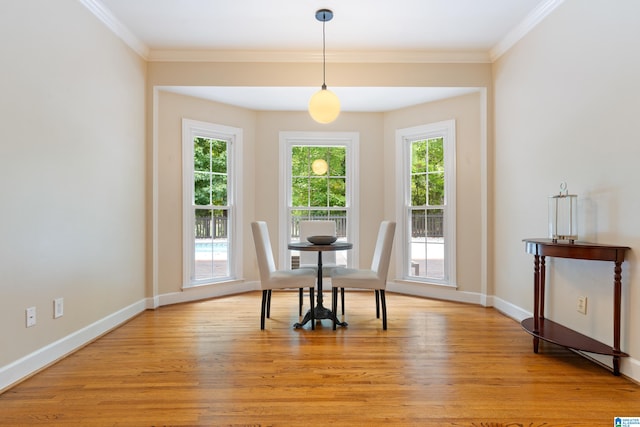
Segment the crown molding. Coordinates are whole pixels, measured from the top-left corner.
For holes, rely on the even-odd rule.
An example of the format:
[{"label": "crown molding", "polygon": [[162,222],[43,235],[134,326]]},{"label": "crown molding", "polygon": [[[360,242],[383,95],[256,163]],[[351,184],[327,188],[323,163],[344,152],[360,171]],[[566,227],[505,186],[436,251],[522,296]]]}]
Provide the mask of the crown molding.
[{"label": "crown molding", "polygon": [[[565,0],[547,0],[541,4],[489,51],[431,51],[409,50],[379,51],[340,51],[327,54],[326,62],[345,63],[492,63],[505,53],[560,5]],[[103,5],[100,0],[79,0],[83,5],[142,58],[151,62],[315,62],[322,62],[321,54],[302,51],[268,51],[246,50],[153,50],[140,40]]]},{"label": "crown molding", "polygon": [[121,39],[143,59],[148,60],[150,49],[139,39],[123,24],[98,0],[79,0],[83,5],[112,31],[115,35]]},{"label": "crown molding", "polygon": [[[148,57],[149,62],[294,62],[298,63],[309,62],[322,62],[322,56],[319,52],[299,51],[269,51],[247,50],[151,50]],[[488,52],[480,51],[434,51],[398,50],[396,51],[334,51],[326,54],[326,62],[341,63],[491,63]]]},{"label": "crown molding", "polygon": [[518,25],[514,28],[495,46],[489,52],[490,61],[494,62],[504,54],[559,6],[563,3],[564,0],[548,0],[540,4],[536,9],[535,9]]}]

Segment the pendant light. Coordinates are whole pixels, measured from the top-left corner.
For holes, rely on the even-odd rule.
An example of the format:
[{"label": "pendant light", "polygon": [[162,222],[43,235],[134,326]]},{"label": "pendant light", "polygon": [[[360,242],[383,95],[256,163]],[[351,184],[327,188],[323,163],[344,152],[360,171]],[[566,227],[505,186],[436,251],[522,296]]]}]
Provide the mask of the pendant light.
[{"label": "pendant light", "polygon": [[309,113],[314,120],[319,123],[325,124],[333,122],[338,116],[340,112],[340,100],[333,92],[327,89],[325,78],[326,59],[325,42],[325,23],[333,18],[333,12],[328,9],[319,9],[315,15],[317,20],[323,22],[323,83],[321,89],[313,95],[309,101],[308,107]]},{"label": "pendant light", "polygon": [[317,159],[312,162],[312,166],[311,167],[314,174],[320,176],[326,174],[328,170],[328,163],[323,159]]}]

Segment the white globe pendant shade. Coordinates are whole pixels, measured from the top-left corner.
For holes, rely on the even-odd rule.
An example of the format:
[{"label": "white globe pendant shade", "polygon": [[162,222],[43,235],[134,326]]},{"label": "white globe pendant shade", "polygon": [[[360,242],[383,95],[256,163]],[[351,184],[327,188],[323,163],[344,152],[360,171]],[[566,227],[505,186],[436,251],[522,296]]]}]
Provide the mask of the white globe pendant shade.
[{"label": "white globe pendant shade", "polygon": [[324,175],[328,170],[328,166],[327,162],[323,159],[317,159],[312,162],[312,166],[311,167],[314,174],[319,175]]},{"label": "white globe pendant shade", "polygon": [[327,124],[332,122],[340,115],[340,100],[332,91],[328,90],[327,91],[326,86],[311,96],[308,106],[309,115],[317,122],[323,124]]}]

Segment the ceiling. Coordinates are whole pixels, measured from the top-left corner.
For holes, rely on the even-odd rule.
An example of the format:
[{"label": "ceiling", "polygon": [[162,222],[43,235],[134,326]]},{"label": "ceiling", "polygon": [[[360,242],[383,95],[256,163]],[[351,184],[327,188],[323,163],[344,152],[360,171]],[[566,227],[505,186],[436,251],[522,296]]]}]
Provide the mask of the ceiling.
[{"label": "ceiling", "polygon": [[[322,25],[315,17],[315,10],[329,7],[334,13],[334,18],[326,24],[327,85],[340,97],[343,111],[386,111],[458,95],[477,89],[467,88],[350,88],[331,86],[330,62],[347,58],[351,61],[390,62],[400,60],[406,62],[490,62],[548,14],[561,0],[392,0],[167,0],[80,0],[147,60],[181,60],[196,61],[214,58],[221,60],[309,61],[320,62],[322,58]],[[296,111],[305,110],[310,96],[319,89],[322,82],[318,82],[318,87],[257,88],[235,87],[173,87],[164,89],[251,109]]]}]

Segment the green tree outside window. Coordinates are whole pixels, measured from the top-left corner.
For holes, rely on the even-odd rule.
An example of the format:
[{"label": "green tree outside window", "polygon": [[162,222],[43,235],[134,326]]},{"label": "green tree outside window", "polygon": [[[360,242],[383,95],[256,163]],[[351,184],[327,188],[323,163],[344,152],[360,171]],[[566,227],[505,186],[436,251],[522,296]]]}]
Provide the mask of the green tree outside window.
[{"label": "green tree outside window", "polygon": [[[312,146],[293,146],[292,151],[292,207],[300,208],[344,207],[346,202],[346,149],[342,147]],[[318,175],[313,172],[311,165],[317,159],[325,160],[329,168],[325,174]]]}]

